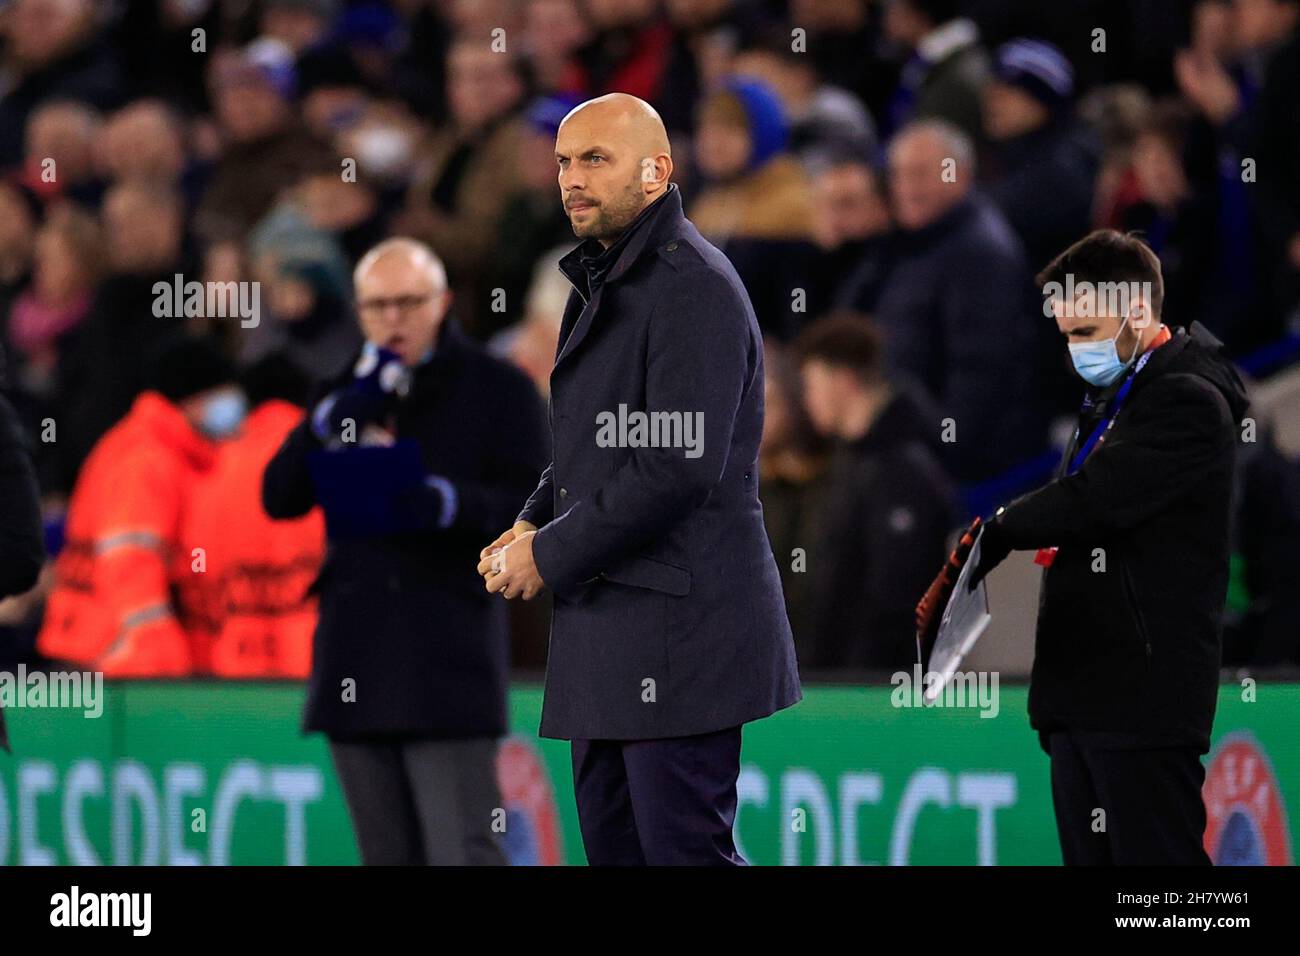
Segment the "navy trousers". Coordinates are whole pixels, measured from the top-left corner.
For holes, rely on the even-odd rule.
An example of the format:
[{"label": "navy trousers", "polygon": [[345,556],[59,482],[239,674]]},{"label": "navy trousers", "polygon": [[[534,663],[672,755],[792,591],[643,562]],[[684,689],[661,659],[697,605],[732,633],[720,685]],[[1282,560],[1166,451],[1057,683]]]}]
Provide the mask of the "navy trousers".
[{"label": "navy trousers", "polygon": [[1203,843],[1207,815],[1201,793],[1205,772],[1195,748],[1111,749],[1090,744],[1086,735],[1057,730],[1046,737],[1051,760],[1051,783],[1059,838],[1064,865],[1210,865]]},{"label": "navy trousers", "polygon": [[737,806],[736,788],[740,765],[741,731],[739,727],[691,737],[633,741],[601,740],[572,740],[573,779],[580,826],[588,863],[594,866],[692,865],[746,865],[737,851],[732,836]]}]

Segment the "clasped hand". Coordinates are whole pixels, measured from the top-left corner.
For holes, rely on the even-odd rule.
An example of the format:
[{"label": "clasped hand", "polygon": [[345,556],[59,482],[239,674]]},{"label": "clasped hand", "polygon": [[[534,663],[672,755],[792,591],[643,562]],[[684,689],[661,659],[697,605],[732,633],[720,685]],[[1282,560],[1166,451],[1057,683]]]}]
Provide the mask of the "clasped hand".
[{"label": "clasped hand", "polygon": [[536,596],[545,586],[536,565],[533,554],[533,541],[538,528],[529,522],[520,521],[481,551],[477,570],[484,578],[487,591],[511,599],[517,597],[529,600]]}]

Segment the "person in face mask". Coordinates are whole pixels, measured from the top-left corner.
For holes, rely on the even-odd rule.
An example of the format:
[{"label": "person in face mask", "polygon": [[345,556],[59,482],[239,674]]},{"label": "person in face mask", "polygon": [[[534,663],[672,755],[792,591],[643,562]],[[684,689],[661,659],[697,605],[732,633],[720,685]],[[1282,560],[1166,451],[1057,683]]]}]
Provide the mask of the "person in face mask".
[{"label": "person in face mask", "polygon": [[1076,371],[1087,386],[1079,420],[1055,481],[1002,507],[989,522],[975,522],[918,609],[918,630],[923,642],[933,634],[951,583],[978,532],[979,558],[970,580],[978,582],[1014,550],[1029,551],[1044,569],[1029,699],[1030,721],[1051,761],[1052,790],[1062,854],[1065,864],[1207,864],[1202,756],[1209,746],[1218,691],[1222,622],[1228,583],[1229,521],[1235,451],[1248,401],[1239,375],[1221,354],[1221,344],[1199,325],[1172,330],[1161,322],[1164,291],[1159,260],[1136,236],[1106,230],[1092,233],[1060,254],[1039,277]]},{"label": "person in face mask", "polygon": [[183,608],[191,605],[183,596],[198,585],[207,562],[201,551],[179,547],[179,530],[198,481],[213,465],[217,441],[237,433],[245,416],[245,400],[235,385],[233,368],[216,346],[205,340],[181,335],[166,342],[149,360],[146,390],[137,397],[129,412],[96,443],[76,480],[67,515],[66,544],[55,565],[55,580],[37,645],[42,655],[120,677],[182,676],[207,669],[201,647],[193,646]]},{"label": "person in face mask", "polygon": [[207,437],[214,440],[220,440],[232,437],[237,433],[247,414],[247,401],[242,392],[235,386],[223,386],[197,398],[196,413],[196,427]]},{"label": "person in face mask", "polygon": [[309,673],[312,635],[317,619],[317,600],[308,594],[321,566],[325,542],[323,517],[318,508],[293,521],[273,521],[261,506],[261,488],[264,469],[289,432],[301,422],[311,386],[309,376],[282,353],[275,353],[240,371],[241,392],[223,390],[208,406],[231,423],[237,403],[241,412],[245,393],[251,410],[232,439],[220,442],[214,467],[200,478],[183,519],[181,552],[188,555],[198,546],[207,550],[206,573],[191,575],[194,587],[181,593],[191,647],[204,651],[215,677],[305,679]]},{"label": "person in face mask", "polygon": [[[1124,315],[1114,336],[1097,340],[1086,337],[1104,334],[1106,326],[1098,324],[1085,324],[1073,327],[1066,333],[1067,337],[1080,337],[1083,341],[1069,341],[1068,348],[1071,362],[1079,377],[1092,386],[1105,387],[1110,385],[1131,368],[1139,353],[1143,335],[1130,321],[1136,315],[1141,316],[1146,309],[1139,303],[1134,310]],[[1117,342],[1125,331],[1127,326],[1130,333],[1130,341],[1127,347],[1127,358],[1121,359]],[[1159,327],[1167,337],[1168,329],[1163,326]]]}]

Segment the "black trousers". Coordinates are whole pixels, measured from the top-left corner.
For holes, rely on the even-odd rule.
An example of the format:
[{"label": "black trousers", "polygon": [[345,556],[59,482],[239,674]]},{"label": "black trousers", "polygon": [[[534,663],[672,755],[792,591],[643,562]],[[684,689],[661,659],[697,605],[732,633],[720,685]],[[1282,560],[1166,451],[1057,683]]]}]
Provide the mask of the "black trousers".
[{"label": "black trousers", "polygon": [[1087,735],[1060,731],[1046,735],[1044,742],[1051,759],[1051,786],[1063,862],[1067,865],[1210,865],[1203,843],[1206,815],[1201,789],[1206,775],[1196,748],[1116,749],[1103,747],[1089,741]]},{"label": "black trousers", "polygon": [[488,738],[456,740],[418,740],[330,741],[331,753],[348,808],[363,865],[506,865],[502,839],[493,823],[501,801],[495,770],[497,740]]},{"label": "black trousers", "polygon": [[732,833],[737,807],[737,782],[740,767],[741,727],[696,736],[639,741],[579,740],[572,741],[573,774],[578,815],[588,862],[594,866],[692,865],[746,865],[734,846]]}]

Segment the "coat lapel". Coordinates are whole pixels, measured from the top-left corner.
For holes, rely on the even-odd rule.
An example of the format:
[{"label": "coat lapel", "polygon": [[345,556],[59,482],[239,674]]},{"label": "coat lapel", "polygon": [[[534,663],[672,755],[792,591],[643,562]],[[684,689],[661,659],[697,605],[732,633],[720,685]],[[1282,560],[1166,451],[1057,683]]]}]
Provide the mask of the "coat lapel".
[{"label": "coat lapel", "polygon": [[[659,206],[631,237],[627,245],[593,296],[586,301],[569,331],[568,315],[572,310],[566,308],[566,321],[562,323],[560,345],[555,364],[555,369],[577,349],[592,327],[604,293],[611,283],[619,281],[652,242],[657,242],[670,231],[674,233],[684,219],[679,190],[674,185],[660,202]],[[581,301],[586,281],[579,282],[574,270],[583,270],[579,258],[579,251],[575,249],[561,260],[561,269],[580,293],[577,301]]]},{"label": "coat lapel", "polygon": [[586,335],[591,326],[593,318],[599,306],[604,288],[603,282],[593,297],[584,304],[576,319],[572,324],[566,335],[560,339],[562,343],[555,363],[557,368],[562,360],[571,353]]}]

